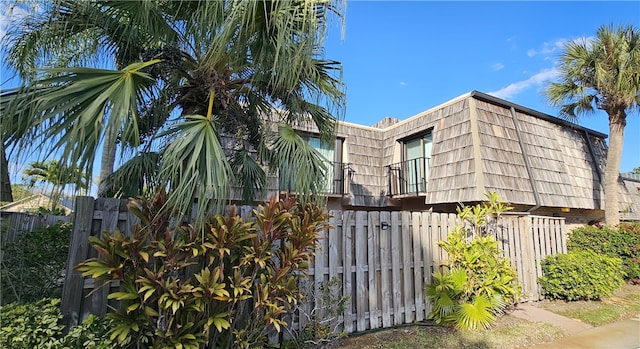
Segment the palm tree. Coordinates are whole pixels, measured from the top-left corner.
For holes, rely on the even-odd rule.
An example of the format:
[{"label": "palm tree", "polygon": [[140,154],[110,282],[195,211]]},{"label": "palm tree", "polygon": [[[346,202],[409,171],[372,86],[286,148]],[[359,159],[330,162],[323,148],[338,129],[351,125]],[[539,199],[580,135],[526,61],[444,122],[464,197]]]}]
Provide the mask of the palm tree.
[{"label": "palm tree", "polygon": [[[341,71],[340,63],[322,58],[322,43],[330,15],[341,16],[340,8],[331,1],[86,1],[56,0],[57,10],[53,11],[21,32],[9,36],[9,63],[19,71],[29,72],[34,67],[24,62],[65,62],[68,66],[83,61],[80,57],[39,57],[40,48],[50,44],[40,38],[63,31],[61,40],[96,47],[106,42],[97,52],[107,51],[115,60],[117,70],[68,67],[42,70],[46,74],[35,77],[22,73],[28,83],[20,90],[4,92],[2,118],[12,121],[13,128],[3,131],[3,138],[14,146],[40,140],[44,150],[57,150],[65,162],[90,170],[100,142],[107,144],[107,153],[116,150],[115,143],[134,154],[131,161],[110,176],[99,177],[123,195],[139,193],[146,186],[167,186],[171,187],[170,202],[182,208],[188,207],[195,193],[203,210],[227,197],[230,184],[241,184],[247,201],[266,185],[266,167],[275,172],[283,162],[297,162],[297,191],[305,198],[320,190],[325,169],[320,155],[303,140],[293,126],[315,128],[326,141],[334,137],[335,116],[344,106],[340,79],[336,77]],[[54,47],[50,52],[69,52],[68,47]],[[123,179],[135,187],[126,188]]]},{"label": "palm tree", "polygon": [[630,25],[623,27],[603,26],[599,28],[593,40],[585,39],[567,42],[559,59],[559,82],[551,83],[546,90],[547,96],[552,105],[560,107],[561,116],[572,119],[587,113],[593,113],[597,108],[608,113],[610,130],[605,177],[605,223],[614,227],[620,222],[618,191],[619,172],[627,113],[640,111],[640,33],[637,28]]},{"label": "palm tree", "polygon": [[53,160],[48,162],[39,161],[31,162],[28,168],[24,170],[25,177],[30,180],[31,187],[37,182],[47,183],[51,185],[51,210],[55,210],[62,196],[65,185],[74,183],[76,192],[82,189],[88,189],[88,175],[73,168],[67,168],[57,161]]},{"label": "palm tree", "polygon": [[11,183],[9,173],[9,166],[5,151],[4,150],[4,143],[0,139],[0,153],[2,153],[0,159],[0,202],[13,202],[13,195],[11,187]]}]

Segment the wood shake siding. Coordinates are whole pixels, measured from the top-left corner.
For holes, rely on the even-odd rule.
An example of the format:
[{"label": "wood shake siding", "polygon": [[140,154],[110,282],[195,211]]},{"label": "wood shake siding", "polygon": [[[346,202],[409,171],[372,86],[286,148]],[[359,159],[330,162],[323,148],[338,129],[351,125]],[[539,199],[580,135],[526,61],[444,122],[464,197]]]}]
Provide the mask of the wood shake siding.
[{"label": "wood shake siding", "polygon": [[464,99],[437,111],[435,117],[437,121],[433,133],[433,143],[430,170],[430,177],[428,183],[426,199],[426,204],[433,204],[463,201],[475,197],[477,181],[476,174],[476,167],[474,161],[474,152],[468,99]]},{"label": "wood shake siding", "polygon": [[[484,175],[486,192],[498,192],[504,200],[516,204],[535,205],[536,201],[533,192],[532,184],[525,162],[525,156],[519,140],[515,122],[508,108],[497,106],[481,101],[475,101],[480,141],[480,149],[482,168]],[[520,130],[520,135],[524,134],[523,122],[518,119],[518,126]]]},{"label": "wood shake siding", "polygon": [[382,141],[378,130],[373,128],[346,123],[340,123],[338,130],[338,136],[344,138],[344,149],[343,162],[348,163],[350,167],[354,172],[349,181],[349,187],[348,194],[350,198],[350,204],[353,206],[367,206],[378,207],[386,205],[386,192],[384,192],[386,174],[384,170],[382,151]]},{"label": "wood shake siding", "polygon": [[[450,209],[451,205],[484,201],[486,193],[494,191],[521,211],[533,209],[537,212],[557,213],[563,207],[574,209],[577,215],[598,217],[603,214],[604,202],[602,178],[606,161],[606,135],[568,122],[479,92],[473,91],[403,121],[387,117],[373,127],[338,121],[338,137],[343,138],[343,160],[354,172],[348,180],[350,186],[338,207],[393,207],[397,210],[407,203],[419,209],[422,201],[424,209],[435,208]],[[431,131],[433,141],[426,192],[389,192],[388,166],[403,161],[404,142]],[[626,183],[620,180],[621,209],[632,207],[630,217],[640,211],[639,199],[633,196],[640,186],[637,182]]]}]

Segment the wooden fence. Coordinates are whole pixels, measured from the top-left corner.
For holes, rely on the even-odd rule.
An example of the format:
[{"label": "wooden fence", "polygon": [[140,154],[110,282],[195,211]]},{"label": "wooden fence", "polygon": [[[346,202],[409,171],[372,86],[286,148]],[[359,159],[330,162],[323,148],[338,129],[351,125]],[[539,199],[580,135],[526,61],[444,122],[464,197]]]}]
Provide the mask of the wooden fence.
[{"label": "wooden fence", "polygon": [[72,217],[68,216],[61,216],[45,215],[37,213],[9,212],[7,211],[0,211],[0,230],[2,233],[1,240],[2,244],[15,241],[21,232],[27,232],[41,227],[45,227],[53,225],[59,222],[66,222],[70,221]]},{"label": "wooden fence", "polygon": [[[447,258],[446,252],[437,245],[437,241],[444,240],[459,222],[457,215],[425,212],[392,212],[332,211],[331,222],[334,228],[324,232],[321,238],[321,250],[316,257],[311,273],[316,285],[336,276],[340,281],[342,294],[349,298],[343,315],[344,330],[348,333],[393,326],[425,320],[431,309],[430,303],[425,296],[425,285],[431,284],[431,276]],[[497,225],[495,235],[505,253],[518,273],[518,279],[523,289],[523,301],[541,299],[536,279],[542,275],[540,262],[545,256],[558,253],[566,253],[566,242],[564,230],[564,219],[536,216],[509,216],[502,217]],[[301,325],[304,326],[304,317],[300,317]]]},{"label": "wooden fence", "polygon": [[[339,280],[338,293],[348,298],[346,308],[341,317],[343,325],[340,329],[348,333],[392,326],[426,320],[431,306],[425,296],[424,287],[431,282],[431,275],[448,258],[436,242],[446,238],[459,222],[457,215],[426,212],[330,211],[332,228],[321,233],[320,248],[310,271],[310,278],[318,294],[319,285],[335,277]],[[130,228],[138,219],[126,211],[126,200],[79,197],[76,203],[73,232],[61,307],[67,325],[72,327],[91,313],[101,315],[106,314],[109,289],[103,288],[87,297],[93,286],[92,280],[84,278],[71,267],[96,255],[87,242],[89,235],[97,236],[103,231],[112,231],[117,227],[124,232],[130,233]],[[540,299],[540,294],[536,279],[542,275],[540,261],[547,255],[566,252],[564,218],[508,215],[500,219],[495,230],[495,235],[505,253],[518,273],[518,279],[523,289],[523,301]],[[294,328],[304,328],[306,317],[294,314]],[[249,210],[244,206],[240,214],[246,216]],[[303,308],[309,309],[314,305],[306,304]]]}]

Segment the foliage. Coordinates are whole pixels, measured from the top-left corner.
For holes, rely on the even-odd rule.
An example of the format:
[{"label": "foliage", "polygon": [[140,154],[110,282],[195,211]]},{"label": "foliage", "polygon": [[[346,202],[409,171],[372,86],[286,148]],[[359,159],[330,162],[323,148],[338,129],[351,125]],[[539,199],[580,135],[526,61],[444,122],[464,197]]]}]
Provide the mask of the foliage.
[{"label": "foliage", "polygon": [[[25,185],[19,184],[15,184],[17,185],[11,185],[11,188],[13,196],[13,201],[15,202],[33,195],[35,194]],[[0,202],[0,206],[7,204],[9,202]]]},{"label": "foliage", "polygon": [[313,204],[300,205],[291,197],[279,201],[274,198],[253,212],[253,221],[246,222],[231,208],[227,216],[217,215],[211,216],[199,226],[170,224],[174,216],[163,209],[166,204],[166,195],[159,192],[152,201],[131,200],[129,210],[141,219],[141,223],[134,226],[132,236],[125,236],[119,231],[104,233],[102,239],[92,237],[90,242],[101,257],[87,260],[76,267],[86,276],[105,282],[120,281],[120,291],[109,294],[109,298],[120,302],[120,308],[107,315],[113,322],[109,338],[125,348],[148,347],[160,348],[199,348],[203,345],[210,347],[255,347],[264,344],[268,331],[279,331],[287,324],[281,317],[303,296],[297,285],[301,278],[305,277],[309,261],[317,244],[317,232],[328,227],[327,214]]},{"label": "foliage", "polygon": [[605,256],[591,251],[575,251],[565,254],[550,255],[544,258],[541,263],[544,276],[539,278],[538,282],[542,288],[543,294],[552,299],[563,299],[571,301],[578,300],[595,300],[609,295],[623,283],[622,261],[618,258]]},{"label": "foliage", "polygon": [[591,251],[611,257],[616,257],[621,258],[625,275],[625,279],[635,283],[640,283],[640,223],[622,223],[617,228],[607,227],[600,228],[589,226],[579,227],[570,232],[567,245],[569,251]]},{"label": "foliage", "polygon": [[38,207],[38,208],[37,212],[44,215],[63,216],[64,216],[68,215],[64,208],[56,207],[58,208],[51,209],[43,207]]},{"label": "foliage", "polygon": [[339,287],[340,281],[339,277],[334,277],[329,280],[322,282],[318,285],[316,291],[315,285],[307,280],[303,280],[303,284],[302,288],[306,294],[305,299],[310,299],[315,301],[311,310],[308,310],[300,304],[296,307],[301,317],[305,317],[306,322],[304,327],[301,331],[292,333],[294,338],[289,344],[296,348],[315,347],[319,345],[328,343],[341,336],[337,329],[343,322],[339,317],[344,313],[349,297],[342,295]]},{"label": "foliage", "polygon": [[605,192],[605,220],[607,225],[614,226],[619,224],[620,218],[618,192],[618,179],[627,114],[640,111],[640,43],[640,30],[632,25],[614,27],[614,25],[599,27],[594,38],[583,38],[567,42],[558,60],[558,82],[549,84],[546,92],[548,99],[552,105],[560,107],[560,115],[573,121],[579,115],[590,114],[598,109],[606,112],[609,120],[609,148],[607,152],[606,166],[604,178]]},{"label": "foliage", "polygon": [[[505,203],[500,202],[496,193],[488,194],[489,202],[470,207],[459,208],[458,213],[465,223],[449,234],[447,239],[437,243],[449,254],[448,269],[442,272],[433,273],[433,284],[427,286],[427,297],[432,300],[433,308],[429,316],[438,323],[453,323],[458,329],[467,329],[488,328],[503,311],[506,307],[515,302],[520,292],[520,287],[516,285],[517,275],[508,259],[504,258],[493,236],[485,235],[492,232],[500,213],[510,209]],[[473,236],[470,242],[467,236]]]},{"label": "foliage", "polygon": [[[101,171],[100,194],[136,196],[170,186],[169,201],[184,213],[190,209],[193,196],[199,197],[199,219],[204,218],[208,206],[227,202],[229,187],[241,187],[244,200],[250,201],[264,194],[267,172],[276,173],[282,163],[292,163],[299,171],[295,174],[296,192],[302,200],[312,200],[327,171],[317,153],[300,142],[299,125],[312,126],[323,140],[331,143],[335,136],[335,119],[345,106],[340,63],[325,58],[322,46],[330,19],[342,20],[342,0],[298,1],[110,1],[52,0],[32,11],[25,9],[27,16],[9,26],[4,44],[8,65],[17,71],[26,84],[19,90],[3,91],[1,120],[4,127],[2,137],[9,150],[29,152],[36,143],[43,152],[58,149],[62,163],[72,164],[90,172],[100,145],[104,145],[102,163],[107,165],[117,151],[133,160],[113,173]],[[105,65],[116,66],[116,70],[92,68]]]},{"label": "foliage", "polygon": [[104,349],[113,348],[112,343],[107,341],[106,332],[109,323],[91,314],[81,325],[71,330],[68,334],[64,335],[64,327],[60,322],[62,315],[59,310],[60,299],[44,298],[35,302],[24,304],[13,303],[0,307],[2,315],[2,326],[0,330],[0,347],[4,348],[21,349],[43,348],[58,349]]},{"label": "foliage", "polygon": [[64,326],[59,323],[62,318],[59,308],[60,299],[54,299],[44,298],[33,303],[23,304],[12,303],[1,307],[2,313],[2,326],[0,329],[0,347],[5,348],[23,349],[42,348],[53,338],[61,337],[63,332]]},{"label": "foliage", "polygon": [[58,223],[49,227],[39,228],[30,232],[21,232],[16,240],[12,242],[6,242],[2,247],[2,257],[0,275],[0,280],[2,296],[2,304],[14,302],[32,302],[45,297],[60,296],[62,287],[61,274],[65,269],[71,235],[71,223]]}]

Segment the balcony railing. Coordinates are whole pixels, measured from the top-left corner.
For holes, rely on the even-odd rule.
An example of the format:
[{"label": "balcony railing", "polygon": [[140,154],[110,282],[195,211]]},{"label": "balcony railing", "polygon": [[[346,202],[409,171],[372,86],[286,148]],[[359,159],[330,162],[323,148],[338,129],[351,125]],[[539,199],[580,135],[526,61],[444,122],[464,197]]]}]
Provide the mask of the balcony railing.
[{"label": "balcony railing", "polygon": [[388,196],[405,195],[415,195],[417,196],[426,193],[428,183],[429,165],[429,158],[423,157],[392,164],[387,166],[388,192]]},{"label": "balcony railing", "polygon": [[[348,163],[336,162],[326,163],[328,170],[328,175],[326,178],[326,182],[322,190],[322,194],[333,195],[345,195],[349,190],[349,179],[353,173],[353,171]],[[288,184],[284,178],[280,178],[279,183],[280,190],[290,191],[294,191],[294,185],[291,180]]]}]

